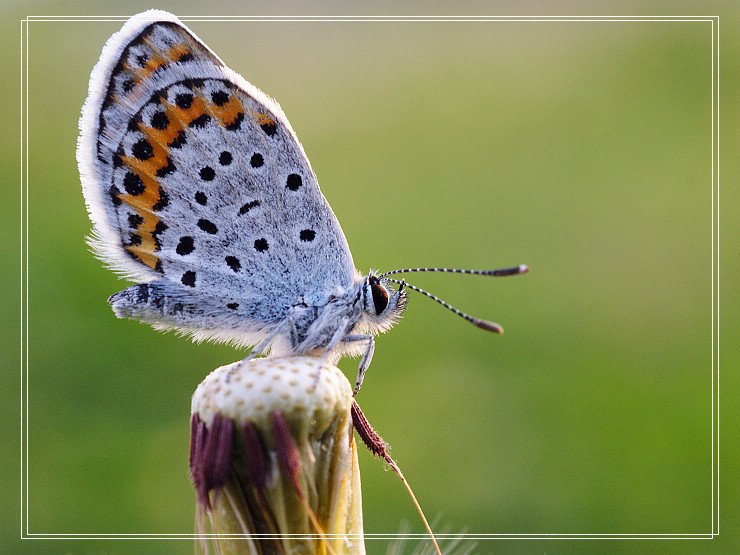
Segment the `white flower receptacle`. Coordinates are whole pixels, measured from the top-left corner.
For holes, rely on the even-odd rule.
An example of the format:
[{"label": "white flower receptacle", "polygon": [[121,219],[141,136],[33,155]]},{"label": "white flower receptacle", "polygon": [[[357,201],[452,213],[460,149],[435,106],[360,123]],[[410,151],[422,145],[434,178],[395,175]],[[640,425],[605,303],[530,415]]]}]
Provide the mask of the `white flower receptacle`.
[{"label": "white flower receptacle", "polygon": [[[210,519],[218,551],[239,553],[364,553],[359,465],[352,430],[352,387],[339,369],[311,356],[243,360],[215,370],[200,384],[192,398],[192,429],[190,467],[199,502],[198,532],[206,532],[206,514]],[[201,549],[207,550],[206,540],[200,543]]]}]

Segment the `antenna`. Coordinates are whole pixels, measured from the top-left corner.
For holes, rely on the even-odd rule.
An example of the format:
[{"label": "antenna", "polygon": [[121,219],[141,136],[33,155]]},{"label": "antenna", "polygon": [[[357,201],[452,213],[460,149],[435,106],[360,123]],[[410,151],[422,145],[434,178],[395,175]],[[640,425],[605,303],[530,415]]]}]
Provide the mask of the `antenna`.
[{"label": "antenna", "polygon": [[422,272],[440,272],[490,276],[499,277],[522,274],[529,272],[529,267],[523,264],[514,267],[494,270],[477,270],[463,269],[441,268],[418,268],[400,269],[387,272],[378,276],[380,279],[390,275],[405,273]]},{"label": "antenna", "polygon": [[407,287],[428,297],[479,328],[499,334],[503,334],[503,328],[499,324],[474,317],[458,309],[436,296],[420,288],[410,284],[405,281],[387,277],[388,276],[397,274],[419,272],[442,272],[501,277],[526,273],[530,270],[527,265],[520,265],[515,267],[492,270],[476,270],[441,268],[418,268],[402,269],[390,271],[383,274],[377,277],[399,284],[401,288]]}]

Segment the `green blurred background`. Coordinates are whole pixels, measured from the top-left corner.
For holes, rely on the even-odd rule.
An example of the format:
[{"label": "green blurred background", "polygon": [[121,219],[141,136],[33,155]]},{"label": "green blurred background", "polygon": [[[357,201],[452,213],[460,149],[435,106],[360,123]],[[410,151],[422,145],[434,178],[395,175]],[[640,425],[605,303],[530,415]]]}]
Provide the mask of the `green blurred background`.
[{"label": "green blurred background", "polygon": [[[712,530],[712,36],[709,22],[191,22],[186,22],[228,65],[280,102],[302,142],[362,271],[426,265],[483,268],[528,263],[532,273],[503,280],[424,274],[410,280],[465,310],[503,324],[505,336],[486,334],[418,295],[412,295],[405,319],[379,341],[359,402],[403,469],[427,514],[453,533],[710,534]],[[190,394],[209,371],[245,355],[227,347],[193,343],[135,322],[115,319],[105,300],[126,286],[89,253],[83,240],[90,227],[81,193],[75,158],[77,122],[90,74],[104,43],[123,21],[63,21],[31,22],[28,27],[28,443],[28,532],[40,534],[189,534],[193,529],[194,499],[187,473]],[[734,4],[705,2],[444,4],[213,4],[158,2],[7,2],[0,7],[3,73],[3,222],[7,222],[0,277],[9,317],[3,320],[3,413],[7,439],[2,455],[0,527],[10,553],[191,553],[192,540],[20,540],[20,260],[19,124],[20,118],[20,20],[27,15],[130,15],[154,6],[185,15],[336,14],[720,15],[720,372],[720,537],[713,540],[483,540],[478,553],[738,552],[737,412],[733,407],[739,357],[733,278],[738,269],[738,13]],[[424,531],[399,480],[367,453],[361,452],[366,533]],[[370,540],[369,553],[384,553],[388,541]],[[353,379],[357,360],[343,360],[340,366]]]}]

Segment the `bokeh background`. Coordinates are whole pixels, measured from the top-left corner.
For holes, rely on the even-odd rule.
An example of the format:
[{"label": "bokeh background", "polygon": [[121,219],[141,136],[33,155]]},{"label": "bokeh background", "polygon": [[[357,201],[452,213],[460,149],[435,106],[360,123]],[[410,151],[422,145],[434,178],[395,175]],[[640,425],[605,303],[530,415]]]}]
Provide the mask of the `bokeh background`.
[{"label": "bokeh background", "polygon": [[[388,442],[427,513],[450,532],[517,534],[710,534],[712,530],[713,271],[712,116],[712,36],[709,22],[481,22],[418,22],[194,21],[186,23],[234,69],[279,101],[302,142],[362,271],[425,265],[486,268],[528,263],[532,273],[500,280],[452,275],[409,276],[411,282],[478,316],[501,322],[507,333],[499,338],[472,327],[427,299],[412,295],[404,321],[380,339],[359,400],[369,419]],[[481,540],[475,550],[481,553],[641,553],[738,552],[737,410],[733,409],[739,356],[735,313],[738,239],[738,11],[732,3],[697,2],[486,4],[331,3],[297,4],[134,2],[11,2],[0,5],[3,81],[3,216],[2,288],[4,300],[2,412],[6,433],[2,456],[0,527],[10,553],[192,553],[192,540],[20,540],[20,449],[27,449],[28,531],[40,534],[189,534],[193,529],[194,499],[187,473],[189,397],[208,371],[245,355],[226,346],[200,345],[112,315],[105,298],[126,286],[88,252],[84,239],[89,230],[75,159],[78,115],[87,93],[88,76],[105,42],[123,21],[35,21],[28,25],[28,320],[28,390],[20,390],[20,20],[28,15],[130,15],[154,6],[186,15],[463,14],[720,15],[720,175],[719,216],[720,258],[720,537],[713,540]],[[361,452],[366,533],[424,531],[399,480],[367,453]],[[28,407],[27,443],[20,446],[20,395]],[[386,553],[387,540],[368,540],[369,553]],[[353,379],[356,359],[339,364]]]}]

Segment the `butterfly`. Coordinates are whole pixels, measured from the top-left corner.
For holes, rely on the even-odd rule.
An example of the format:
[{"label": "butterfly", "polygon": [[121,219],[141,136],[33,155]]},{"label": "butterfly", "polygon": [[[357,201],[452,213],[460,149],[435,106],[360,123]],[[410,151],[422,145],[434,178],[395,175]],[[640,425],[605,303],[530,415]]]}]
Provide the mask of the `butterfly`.
[{"label": "butterfly", "polygon": [[527,272],[526,266],[486,271],[416,268],[364,275],[356,270],[342,229],[322,193],[304,150],[279,105],[232,70],[173,14],[152,9],[131,18],[106,44],[89,81],[89,94],[82,110],[77,155],[85,201],[93,226],[89,242],[95,254],[117,272],[139,283],[108,298],[116,316],[148,322],[158,329],[174,329],[197,340],[212,340],[253,347],[252,354],[312,354],[334,362],[343,355],[361,356],[355,388],[357,394],[373,355],[376,335],[389,329],[400,317],[406,305],[408,287],[429,296],[481,328],[500,333],[499,325],[469,316],[427,292],[390,276],[408,272],[439,271],[499,276]]}]

